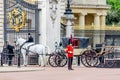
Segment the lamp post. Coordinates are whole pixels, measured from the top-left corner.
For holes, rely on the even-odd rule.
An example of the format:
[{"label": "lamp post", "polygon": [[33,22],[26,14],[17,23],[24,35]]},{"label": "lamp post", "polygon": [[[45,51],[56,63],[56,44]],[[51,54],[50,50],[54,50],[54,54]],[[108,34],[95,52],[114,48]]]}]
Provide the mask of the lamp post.
[{"label": "lamp post", "polygon": [[70,37],[70,35],[74,36],[73,24],[74,16],[74,15],[70,7],[70,0],[67,0],[67,6],[64,13],[63,19],[65,19],[66,23],[66,37]]}]

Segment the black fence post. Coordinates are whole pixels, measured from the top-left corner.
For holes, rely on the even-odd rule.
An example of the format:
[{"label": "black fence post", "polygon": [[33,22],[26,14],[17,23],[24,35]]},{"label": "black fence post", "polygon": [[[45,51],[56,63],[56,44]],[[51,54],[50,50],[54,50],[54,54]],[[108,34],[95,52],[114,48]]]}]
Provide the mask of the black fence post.
[{"label": "black fence post", "polygon": [[1,66],[3,66],[3,51],[1,54]]},{"label": "black fence post", "polygon": [[20,50],[18,50],[18,67],[20,67]]},{"label": "black fence post", "polygon": [[80,66],[80,56],[78,56],[78,66]]}]

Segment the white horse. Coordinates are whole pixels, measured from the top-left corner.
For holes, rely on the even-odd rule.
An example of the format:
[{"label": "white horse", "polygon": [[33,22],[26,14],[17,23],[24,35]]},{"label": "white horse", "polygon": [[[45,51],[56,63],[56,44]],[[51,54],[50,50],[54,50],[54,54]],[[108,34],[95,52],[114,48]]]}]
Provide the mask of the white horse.
[{"label": "white horse", "polygon": [[[38,60],[38,64],[42,66],[45,66],[47,61],[46,60],[46,56],[45,58],[46,54],[50,54],[50,48],[47,46],[43,46],[45,45],[31,43],[27,43],[25,39],[21,38],[17,38],[16,43],[16,45],[19,45],[21,47],[20,50],[22,54],[23,58],[23,65],[26,66],[27,66],[28,62],[28,56],[25,54],[29,54],[27,55],[31,54],[29,55],[38,54],[39,55]],[[29,51],[28,49],[29,46]],[[27,50],[28,50],[28,51],[27,52]]]}]

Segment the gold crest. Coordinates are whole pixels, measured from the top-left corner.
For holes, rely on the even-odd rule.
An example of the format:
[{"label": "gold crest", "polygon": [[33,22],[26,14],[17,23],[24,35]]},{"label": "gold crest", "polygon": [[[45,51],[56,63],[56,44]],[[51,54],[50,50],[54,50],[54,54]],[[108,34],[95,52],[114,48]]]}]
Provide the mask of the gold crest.
[{"label": "gold crest", "polygon": [[21,28],[23,28],[25,26],[26,20],[26,12],[21,9],[20,7],[15,7],[17,8],[13,8],[15,9],[13,10],[9,13],[10,27],[11,28],[15,29],[16,32],[19,32]]}]

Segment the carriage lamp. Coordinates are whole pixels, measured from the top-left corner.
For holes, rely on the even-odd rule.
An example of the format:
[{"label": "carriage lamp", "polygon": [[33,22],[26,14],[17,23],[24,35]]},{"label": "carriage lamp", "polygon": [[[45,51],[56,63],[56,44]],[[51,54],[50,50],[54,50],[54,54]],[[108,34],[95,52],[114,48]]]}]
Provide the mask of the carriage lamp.
[{"label": "carriage lamp", "polygon": [[71,33],[73,37],[74,36],[73,23],[74,25],[73,21],[74,19],[74,15],[70,7],[70,0],[67,0],[67,6],[65,10],[64,14],[62,18],[65,20],[66,26],[66,37],[70,37]]}]

